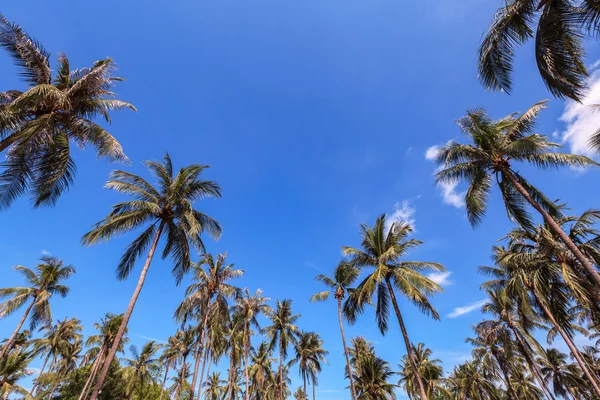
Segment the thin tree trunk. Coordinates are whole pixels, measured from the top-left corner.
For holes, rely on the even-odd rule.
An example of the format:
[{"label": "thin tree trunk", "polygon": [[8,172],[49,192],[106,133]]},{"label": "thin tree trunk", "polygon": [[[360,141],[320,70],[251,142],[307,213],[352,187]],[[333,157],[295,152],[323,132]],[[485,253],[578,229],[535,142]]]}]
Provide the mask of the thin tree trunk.
[{"label": "thin tree trunk", "polygon": [[160,395],[159,400],[162,400],[167,379],[169,370],[170,362],[167,362],[166,365],[166,370],[161,388],[161,392]]},{"label": "thin tree trunk", "polygon": [[[204,383],[205,371],[205,370],[207,363],[209,352],[209,345],[208,340],[207,340],[203,354],[202,359],[202,367],[200,375],[200,379],[198,391],[199,395],[201,391]],[[194,400],[191,396],[189,400]]]},{"label": "thin tree trunk", "polygon": [[343,326],[342,311],[342,301],[340,297],[338,300],[338,314],[340,330],[342,338],[343,345],[347,368],[351,391],[352,399],[357,400],[355,389],[352,369],[350,363],[349,355],[346,342],[344,330]]},{"label": "thin tree trunk", "polygon": [[19,139],[19,135],[15,133],[13,133],[4,139],[0,141],[0,152],[2,152],[17,141]]},{"label": "thin tree trunk", "polygon": [[16,336],[19,332],[27,318],[31,310],[37,299],[38,298],[34,297],[31,303],[26,310],[17,327],[9,339],[2,348],[0,352],[0,359],[2,359],[7,352],[10,347]]},{"label": "thin tree trunk", "polygon": [[303,390],[305,395],[308,396],[307,393],[307,387],[306,378],[304,375],[303,380]]},{"label": "thin tree trunk", "polygon": [[101,361],[105,351],[105,344],[103,344],[102,348],[95,361],[90,372],[90,374],[83,388],[78,400],[83,400],[87,394],[101,363]]},{"label": "thin tree trunk", "polygon": [[600,399],[600,388],[594,376],[590,372],[585,361],[581,358],[581,354],[571,339],[558,323],[535,287],[531,286],[529,288],[531,289],[536,299],[541,306],[544,312],[548,318],[562,337],[582,370],[590,382],[595,393]]},{"label": "thin tree trunk", "polygon": [[49,397],[48,395],[48,399],[52,399],[54,394],[58,387],[61,381],[59,379],[55,384],[51,391]]},{"label": "thin tree trunk", "polygon": [[596,285],[600,287],[600,275],[585,255],[578,248],[567,234],[563,231],[558,223],[535,201],[518,181],[511,171],[506,171],[504,174],[515,188],[530,204],[534,208],[540,213],[545,221],[553,232],[558,235],[560,239],[585,269],[591,278],[595,281]]},{"label": "thin tree trunk", "polygon": [[[180,384],[176,394],[178,400],[180,400],[182,395],[184,380],[184,374],[182,374],[180,378]],[[182,361],[182,369],[185,369],[186,365],[186,361],[187,355],[186,353]]]},{"label": "thin tree trunk", "polygon": [[[206,374],[206,379],[208,382],[208,380],[210,376],[210,372],[212,364],[212,354],[208,353],[210,354],[206,354],[205,356],[207,359],[208,366]],[[205,388],[200,387],[199,390],[197,400],[200,400],[202,392],[203,393],[205,394],[205,400],[206,398],[206,390],[202,390]]]},{"label": "thin tree trunk", "polygon": [[152,259],[157,247],[165,223],[161,221],[150,249],[144,266],[141,272],[139,280],[123,318],[122,322],[116,335],[112,346],[107,356],[91,395],[91,400],[97,400],[99,394],[111,364],[117,352],[137,300],[145,281],[147,273],[151,264]]},{"label": "thin tree trunk", "polygon": [[249,386],[249,347],[250,347],[248,334],[249,334],[247,325],[245,322],[244,328],[245,332],[244,333],[244,341],[245,373],[244,371],[245,377],[245,384],[246,388],[245,399],[248,400],[250,399]]},{"label": "thin tree trunk", "polygon": [[51,355],[51,351],[48,351],[48,354],[43,364],[38,376],[35,381],[35,383],[31,390],[31,394],[35,396],[38,388],[38,383],[40,378],[44,371],[48,361],[49,361]]},{"label": "thin tree trunk", "polygon": [[280,349],[280,353],[279,374],[279,380],[280,385],[279,389],[280,399],[278,400],[284,400],[283,393],[283,348],[281,339],[279,345]]},{"label": "thin tree trunk", "polygon": [[414,357],[409,339],[400,310],[398,306],[393,288],[389,279],[386,279],[386,282],[390,295],[397,317],[402,333],[406,348],[408,357],[410,361],[412,367],[419,387],[419,391],[421,396],[421,400],[426,400],[428,399]]},{"label": "thin tree trunk", "polygon": [[514,334],[523,355],[532,373],[540,385],[546,393],[550,400],[556,400],[548,387],[546,383],[542,378],[539,370],[531,355],[527,349],[525,342],[516,328],[513,323],[509,320],[508,324]]},{"label": "thin tree trunk", "polygon": [[316,395],[315,382],[313,378],[312,384],[313,398],[313,400],[316,400]]},{"label": "thin tree trunk", "polygon": [[235,355],[235,351],[234,347],[235,345],[235,341],[231,343],[230,360],[230,364],[228,376],[228,387],[226,399],[230,400],[234,400],[234,385]]},{"label": "thin tree trunk", "polygon": [[498,355],[496,351],[492,346],[492,353],[498,364],[499,365],[503,375],[507,388],[508,394],[509,392],[509,397],[513,399],[514,400],[519,400],[514,391],[514,389],[510,380],[510,375],[503,360]]},{"label": "thin tree trunk", "polygon": [[[205,312],[204,319],[200,336],[200,343],[199,341],[196,357],[193,376],[192,380],[190,400],[194,399],[195,388],[198,375],[198,371],[204,348],[204,343],[205,333],[207,328],[209,315],[210,303],[210,297],[208,297],[207,302],[205,308]],[[200,383],[202,385],[202,378]]]}]

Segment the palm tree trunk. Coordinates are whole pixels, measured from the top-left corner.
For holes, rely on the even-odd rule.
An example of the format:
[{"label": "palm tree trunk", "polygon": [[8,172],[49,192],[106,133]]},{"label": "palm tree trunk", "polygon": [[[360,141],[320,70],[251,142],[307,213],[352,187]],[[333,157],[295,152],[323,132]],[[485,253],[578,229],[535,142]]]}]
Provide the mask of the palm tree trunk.
[{"label": "palm tree trunk", "polygon": [[518,345],[528,365],[531,372],[535,377],[538,382],[550,400],[556,400],[548,387],[546,383],[542,378],[539,370],[531,355],[527,349],[526,345],[523,339],[511,320],[508,324],[511,329],[517,340]]},{"label": "palm tree trunk", "polygon": [[19,135],[15,133],[13,133],[4,139],[0,141],[0,152],[2,152],[17,141],[19,139]]},{"label": "palm tree trunk", "polygon": [[312,384],[313,400],[316,400],[316,392],[315,385],[315,381],[313,378]]},{"label": "palm tree trunk", "polygon": [[58,387],[61,381],[60,378],[55,384],[51,391],[49,397],[48,395],[48,399],[52,399],[54,394]]},{"label": "palm tree trunk", "polygon": [[[235,348],[234,350],[235,343],[233,343],[231,348],[230,355],[230,363],[228,375],[228,383],[227,394],[225,398],[225,399],[230,400],[234,400],[234,384],[235,356]],[[248,392],[248,388],[246,391]]]},{"label": "palm tree trunk", "polygon": [[579,249],[565,232],[561,228],[559,224],[533,199],[521,184],[520,184],[511,171],[505,171],[504,176],[506,176],[518,192],[529,202],[531,206],[539,212],[552,231],[556,234],[569,250],[581,264],[585,269],[589,275],[600,288],[600,275],[588,259]]},{"label": "palm tree trunk", "polygon": [[95,361],[90,372],[90,374],[83,388],[78,400],[83,400],[87,394],[89,390],[89,388],[92,383],[101,363],[101,360],[104,354],[105,350],[105,344],[103,344],[102,348]]},{"label": "palm tree trunk", "polygon": [[31,390],[31,394],[34,395],[36,394],[38,387],[38,382],[40,378],[44,371],[48,361],[49,361],[51,354],[50,350],[49,352],[48,350],[48,354],[41,368],[37,378],[36,377],[35,383]]},{"label": "palm tree trunk", "polygon": [[519,400],[515,393],[514,389],[510,380],[510,375],[505,363],[503,359],[499,357],[499,356],[492,346],[492,353],[498,364],[499,365],[503,375],[509,396],[513,400]]},{"label": "palm tree trunk", "polygon": [[[209,347],[208,340],[205,346],[204,353],[202,357],[202,367],[200,375],[200,379],[198,391],[198,395],[201,392],[203,387],[205,374],[205,368],[206,368],[209,351]],[[194,398],[190,396],[190,400],[194,400]]]},{"label": "palm tree trunk", "polygon": [[92,393],[90,400],[96,400],[102,387],[111,364],[118,350],[121,341],[137,300],[145,281],[147,273],[151,264],[152,259],[157,247],[165,223],[161,221],[150,249],[135,290],[133,294],[118,331],[116,335],[112,346],[106,358]]},{"label": "palm tree trunk", "polygon": [[389,279],[386,279],[386,283],[390,294],[391,300],[393,304],[402,333],[406,348],[408,357],[409,359],[417,381],[421,398],[421,400],[426,400],[428,399],[416,364],[407,332],[401,314],[400,310],[398,306],[393,288]]},{"label": "palm tree trunk", "polygon": [[[210,354],[206,354],[205,357],[207,360],[208,366],[206,374],[206,379],[208,380],[210,376],[210,371],[212,363],[212,354],[208,353]],[[205,396],[205,400],[206,398],[206,390],[203,391],[203,388],[201,387],[200,386],[197,400],[200,400],[201,397],[201,393],[204,392]]]},{"label": "palm tree trunk", "polygon": [[305,395],[308,396],[307,393],[307,387],[306,376],[304,376],[303,379],[303,390]]},{"label": "palm tree trunk", "polygon": [[[177,391],[177,399],[180,400],[183,389],[184,379],[184,375],[182,374],[180,378],[180,382],[179,387]],[[186,353],[182,361],[182,369],[185,369],[186,365],[186,361],[187,355]]]},{"label": "palm tree trunk", "polygon": [[250,347],[248,335],[248,328],[247,324],[245,324],[244,329],[245,330],[244,335],[244,354],[245,372],[244,370],[245,378],[245,386],[246,388],[245,399],[248,400],[250,399],[249,384],[249,347]]},{"label": "palm tree trunk", "polygon": [[27,318],[32,308],[36,301],[36,297],[34,297],[31,303],[26,310],[17,327],[11,336],[2,348],[0,352],[0,359],[2,359],[7,352],[11,344],[14,340],[17,334],[18,334]]},{"label": "palm tree trunk", "polygon": [[279,371],[279,393],[280,397],[279,400],[284,400],[283,393],[283,356],[284,358],[283,352],[283,348],[282,341],[280,338],[279,349],[280,354]]},{"label": "palm tree trunk", "polygon": [[161,391],[160,395],[159,400],[162,400],[167,379],[169,370],[170,362],[167,362],[166,365],[166,369],[163,381],[161,387]]},{"label": "palm tree trunk", "polygon": [[[208,297],[206,302],[205,313],[202,328],[200,335],[200,339],[196,356],[193,376],[192,380],[191,389],[190,400],[194,399],[195,388],[197,379],[200,362],[204,348],[204,343],[205,333],[207,328],[209,315],[210,301],[210,297]],[[202,377],[201,379],[200,385],[202,385]]]},{"label": "palm tree trunk", "polygon": [[531,291],[533,292],[534,296],[548,318],[559,333],[569,348],[583,372],[590,382],[596,395],[600,398],[600,388],[595,377],[590,372],[584,360],[583,360],[579,351],[571,339],[558,323],[535,287],[530,286]]},{"label": "palm tree trunk", "polygon": [[346,361],[347,370],[350,383],[351,393],[353,400],[357,400],[354,383],[353,374],[350,363],[349,355],[346,342],[344,330],[343,326],[342,311],[342,301],[340,297],[338,300],[338,316],[340,329]]}]

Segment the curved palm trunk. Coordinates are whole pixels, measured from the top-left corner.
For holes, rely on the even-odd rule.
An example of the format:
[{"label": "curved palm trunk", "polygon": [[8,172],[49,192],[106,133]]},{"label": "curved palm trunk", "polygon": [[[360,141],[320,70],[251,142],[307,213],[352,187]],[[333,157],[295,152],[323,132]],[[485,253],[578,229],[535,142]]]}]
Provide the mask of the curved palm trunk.
[{"label": "curved palm trunk", "polygon": [[508,324],[511,329],[517,340],[518,345],[527,363],[532,374],[536,379],[550,400],[555,400],[554,396],[548,387],[543,378],[542,380],[541,374],[536,364],[530,354],[523,339],[511,320]]},{"label": "curved palm trunk", "polygon": [[[202,358],[203,359],[202,363],[202,367],[200,375],[200,379],[198,391],[198,398],[200,398],[200,394],[202,390],[204,381],[205,372],[205,368],[206,368],[209,351],[208,346],[208,340],[204,350],[204,354]],[[194,400],[194,398],[190,396],[190,400]]]},{"label": "curved palm trunk", "polygon": [[[210,297],[208,297],[206,303],[204,319],[200,336],[200,340],[198,345],[198,349],[196,355],[194,370],[192,381],[191,388],[190,400],[194,400],[195,389],[196,383],[198,376],[198,372],[202,355],[204,344],[205,333],[207,328],[209,315],[210,301]],[[199,383],[202,384],[202,382]]]},{"label": "curved palm trunk", "polygon": [[510,375],[503,358],[499,357],[495,349],[492,346],[492,353],[498,364],[499,365],[503,375],[509,396],[513,400],[519,400],[515,393],[514,389],[510,380]]},{"label": "curved palm trunk", "polygon": [[284,356],[283,351],[282,340],[280,339],[279,347],[280,347],[279,373],[279,396],[280,394],[279,400],[284,400],[283,391],[283,360]]},{"label": "curved palm trunk", "polygon": [[245,361],[244,359],[245,366],[244,364],[245,369],[244,373],[245,377],[245,386],[246,388],[245,399],[248,400],[250,399],[249,382],[249,347],[250,347],[248,335],[248,328],[246,324],[245,323],[244,344],[244,355]]},{"label": "curved palm trunk", "polygon": [[46,366],[51,356],[51,352],[49,350],[47,357],[46,357],[41,369],[40,370],[38,377],[36,378],[34,386],[32,388],[31,393],[32,395],[36,395],[37,393],[36,394],[38,387],[38,383],[41,376],[44,373],[45,369]]},{"label": "curved palm trunk", "polygon": [[[207,359],[206,361],[208,364],[208,366],[206,374],[207,379],[207,381],[210,375],[210,371],[212,364],[212,355],[210,354],[206,354],[205,357]],[[200,400],[202,392],[204,392],[205,398],[206,399],[207,398],[206,394],[206,390],[202,390],[204,389],[201,387],[199,389],[197,400]]]},{"label": "curved palm trunk", "polygon": [[79,400],[83,400],[86,396],[93,381],[98,371],[103,356],[105,351],[105,343],[103,346],[94,363],[90,372],[90,374],[78,399]]},{"label": "curved palm trunk", "polygon": [[594,392],[600,399],[600,388],[595,377],[593,375],[589,370],[579,351],[571,339],[557,322],[552,313],[544,301],[535,287],[529,287],[537,301],[541,306],[545,314],[559,333],[569,348],[583,372],[591,384]]},{"label": "curved palm trunk", "polygon": [[13,144],[19,139],[19,135],[15,133],[13,133],[4,139],[0,141],[0,152],[2,152],[12,145]]},{"label": "curved palm trunk", "polygon": [[0,359],[2,359],[7,352],[10,347],[10,346],[21,329],[29,314],[32,308],[36,301],[36,297],[34,297],[31,303],[26,310],[17,327],[11,336],[2,348],[0,352]]},{"label": "curved palm trunk", "polygon": [[398,306],[393,288],[389,279],[386,279],[386,282],[397,318],[401,329],[407,352],[408,357],[415,375],[419,388],[420,395],[422,400],[427,400],[428,398],[421,378],[412,352],[411,345],[409,339],[400,310]]},{"label": "curved palm trunk", "polygon": [[357,400],[353,376],[353,372],[351,368],[349,356],[345,336],[343,325],[342,310],[342,301],[340,297],[338,300],[338,316],[340,329],[346,361],[346,363],[350,384],[352,399]]},{"label": "curved palm trunk", "polygon": [[161,222],[157,231],[143,268],[135,290],[133,294],[128,307],[123,317],[122,322],[116,335],[112,346],[106,358],[93,390],[90,400],[96,400],[99,394],[111,364],[118,350],[121,341],[137,300],[141,291],[154,254],[164,227],[164,222]]},{"label": "curved palm trunk", "polygon": [[161,391],[160,395],[159,400],[162,400],[167,379],[170,365],[170,362],[167,362],[166,367],[166,369],[163,381],[161,387]]},{"label": "curved palm trunk", "polygon": [[541,214],[544,220],[553,232],[558,235],[560,239],[585,269],[589,275],[599,287],[600,285],[600,275],[588,259],[573,242],[567,234],[563,231],[558,223],[533,199],[525,189],[517,180],[511,171],[506,171],[504,174],[515,188],[526,200],[529,204]]}]

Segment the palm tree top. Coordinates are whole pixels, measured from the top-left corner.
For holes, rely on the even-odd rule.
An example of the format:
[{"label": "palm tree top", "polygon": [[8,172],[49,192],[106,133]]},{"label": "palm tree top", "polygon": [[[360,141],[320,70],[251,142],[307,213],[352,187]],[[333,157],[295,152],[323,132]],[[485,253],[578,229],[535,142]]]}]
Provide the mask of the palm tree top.
[{"label": "palm tree top", "polygon": [[334,270],[333,279],[323,274],[318,275],[315,279],[324,284],[329,290],[314,294],[310,299],[311,302],[322,301],[326,300],[332,292],[335,298],[339,300],[343,299],[347,291],[354,283],[360,274],[360,270],[352,264],[342,259]]},{"label": "palm tree top", "polygon": [[279,343],[281,347],[280,349],[285,359],[287,356],[287,349],[290,343],[295,343],[297,342],[300,331],[295,324],[301,316],[301,314],[294,315],[292,311],[292,300],[286,299],[282,300],[277,300],[275,309],[272,309],[266,312],[266,316],[271,320],[273,324],[261,330],[262,333],[267,335],[270,339],[269,344],[270,349],[273,349]]}]

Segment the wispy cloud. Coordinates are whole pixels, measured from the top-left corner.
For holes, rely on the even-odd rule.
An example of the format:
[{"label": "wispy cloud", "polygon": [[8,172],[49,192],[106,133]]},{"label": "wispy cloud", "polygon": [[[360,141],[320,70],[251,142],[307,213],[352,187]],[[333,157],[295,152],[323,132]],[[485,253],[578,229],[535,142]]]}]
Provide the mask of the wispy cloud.
[{"label": "wispy cloud", "polygon": [[588,146],[589,139],[600,127],[600,112],[591,108],[589,105],[600,104],[600,69],[598,69],[599,63],[596,63],[591,67],[596,69],[589,80],[590,84],[590,89],[587,95],[580,103],[570,100],[565,103],[565,107],[560,119],[566,125],[565,130],[559,133],[558,135],[563,143],[568,145],[572,153],[580,154],[590,156],[595,154]]},{"label": "wispy cloud", "polygon": [[427,275],[427,279],[428,278],[436,283],[441,286],[448,286],[453,284],[453,282],[449,279],[452,272],[450,271],[446,271],[444,272],[434,272]]},{"label": "wispy cloud", "polygon": [[455,318],[472,312],[479,309],[480,308],[488,301],[484,299],[461,307],[457,307],[447,316],[450,318]]},{"label": "wispy cloud", "polygon": [[[465,206],[464,198],[465,192],[458,192],[457,189],[458,182],[449,183],[447,182],[442,182],[437,185],[441,191],[442,199],[443,203],[454,206],[456,208],[461,208]],[[435,145],[428,148],[425,153],[425,159],[431,161],[435,161],[438,153],[441,148],[441,145]],[[440,171],[442,167],[438,167],[434,172],[434,174]]]},{"label": "wispy cloud", "polygon": [[51,252],[46,249],[42,249],[41,252],[41,253],[43,256],[47,256],[51,255]]},{"label": "wispy cloud", "polygon": [[142,335],[137,335],[141,338],[146,339],[144,340],[154,341],[160,343],[167,343],[167,341],[155,338]]},{"label": "wispy cloud", "polygon": [[304,265],[307,267],[319,272],[323,272],[324,271],[315,264],[309,261],[305,261]]},{"label": "wispy cloud", "polygon": [[395,203],[393,212],[387,216],[386,223],[386,232],[391,227],[392,223],[396,222],[405,223],[411,226],[414,231],[415,229],[415,220],[416,208],[412,206],[410,200],[402,200],[404,201]]}]

